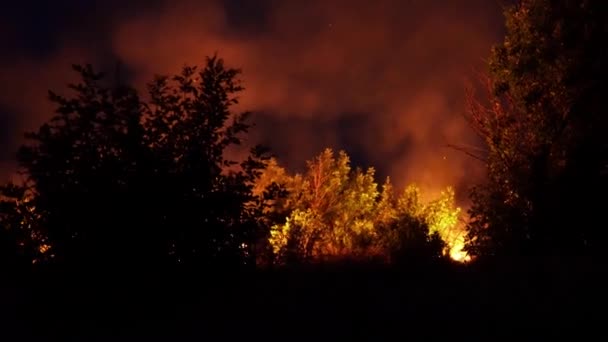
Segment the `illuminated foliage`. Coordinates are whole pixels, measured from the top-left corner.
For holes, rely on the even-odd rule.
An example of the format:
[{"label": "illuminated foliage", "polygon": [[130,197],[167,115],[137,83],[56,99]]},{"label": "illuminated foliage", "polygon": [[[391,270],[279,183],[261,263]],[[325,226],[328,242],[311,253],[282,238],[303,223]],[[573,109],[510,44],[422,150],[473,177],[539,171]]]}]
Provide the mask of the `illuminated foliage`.
[{"label": "illuminated foliage", "polygon": [[275,209],[286,214],[284,220],[271,227],[269,241],[278,263],[345,258],[379,257],[391,259],[394,255],[403,254],[403,250],[427,249],[436,251],[434,255],[440,257],[443,252],[447,252],[441,239],[453,239],[453,232],[460,210],[454,206],[454,193],[450,188],[437,199],[424,204],[420,197],[420,190],[413,185],[406,188],[400,196],[395,197],[392,184],[387,180],[380,191],[374,177],[374,170],[351,169],[348,156],[343,151],[335,155],[331,149],[327,149],[308,163],[307,173],[290,176],[284,171],[278,171],[275,163],[268,170],[268,174],[260,177],[264,185],[272,183],[268,178],[275,177],[286,186],[287,196]]},{"label": "illuminated foliage", "polygon": [[437,234],[446,244],[446,252],[455,260],[464,260],[467,256],[462,250],[464,246],[464,231],[463,227],[459,222],[461,209],[456,206],[454,190],[450,187],[440,193],[439,197],[426,203],[421,200],[421,196],[420,189],[413,185],[406,187],[406,188],[397,202],[397,211],[399,216],[409,215],[426,224],[430,234]]},{"label": "illuminated foliage", "polygon": [[[289,194],[285,203],[289,212],[285,223],[273,226],[271,232],[271,243],[276,253],[282,254],[283,247],[291,249],[290,253],[300,256],[305,259],[320,258],[327,256],[351,255],[364,252],[360,247],[360,242],[371,239],[373,232],[372,214],[374,210],[378,194],[374,180],[374,170],[370,169],[364,173],[359,170],[351,171],[348,157],[343,151],[335,158],[333,152],[328,149],[308,164],[308,172],[303,175],[296,175],[287,182],[287,190]],[[290,243],[290,239],[299,242]]]},{"label": "illuminated foliage", "polygon": [[1,258],[13,263],[17,262],[24,263],[37,263],[53,257],[52,250],[42,226],[44,219],[43,213],[38,210],[32,200],[33,194],[31,190],[24,186],[20,186],[10,183],[0,187],[0,237]]}]

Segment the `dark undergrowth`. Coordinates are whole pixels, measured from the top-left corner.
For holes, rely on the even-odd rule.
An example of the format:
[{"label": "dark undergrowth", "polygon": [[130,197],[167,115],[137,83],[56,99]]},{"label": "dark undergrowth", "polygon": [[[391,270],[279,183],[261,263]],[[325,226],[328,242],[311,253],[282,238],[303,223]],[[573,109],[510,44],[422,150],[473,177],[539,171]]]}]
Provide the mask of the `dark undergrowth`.
[{"label": "dark undergrowth", "polygon": [[1,305],[4,341],[183,341],[206,340],[289,341],[348,340],[352,339],[376,341],[446,339],[528,337],[555,338],[567,332],[589,337],[601,323],[606,302],[603,269],[587,260],[572,259],[552,266],[548,261],[525,261],[518,265],[510,262],[508,267],[499,263],[463,266],[447,264],[430,267],[383,267],[376,265],[337,264],[237,272],[119,272],[58,272],[23,275],[3,284]]}]

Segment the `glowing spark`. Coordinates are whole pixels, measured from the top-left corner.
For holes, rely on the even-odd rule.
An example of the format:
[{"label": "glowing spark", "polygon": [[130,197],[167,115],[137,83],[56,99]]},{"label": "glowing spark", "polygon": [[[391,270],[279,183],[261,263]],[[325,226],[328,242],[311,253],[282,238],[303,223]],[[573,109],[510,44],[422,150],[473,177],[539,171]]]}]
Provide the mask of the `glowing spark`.
[{"label": "glowing spark", "polygon": [[39,252],[43,254],[47,252],[51,247],[51,246],[47,244],[43,244],[39,246]]}]

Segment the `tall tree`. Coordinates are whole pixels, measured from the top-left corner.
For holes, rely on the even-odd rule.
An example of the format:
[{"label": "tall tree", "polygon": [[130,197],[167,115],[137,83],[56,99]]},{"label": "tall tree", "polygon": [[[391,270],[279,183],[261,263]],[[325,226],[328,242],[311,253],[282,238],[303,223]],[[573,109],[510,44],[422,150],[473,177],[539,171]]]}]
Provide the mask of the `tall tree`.
[{"label": "tall tree", "polygon": [[46,232],[57,262],[88,263],[100,265],[182,263],[228,262],[237,264],[250,262],[256,226],[252,217],[253,183],[264,164],[262,148],[254,148],[246,159],[239,162],[226,158],[226,148],[241,143],[242,135],[248,131],[247,113],[231,113],[231,107],[238,102],[237,94],[243,90],[238,79],[239,70],[224,67],[222,59],[211,57],[199,72],[196,67],[184,67],[181,73],[172,77],[158,76],[148,87],[149,100],[143,100],[135,89],[125,85],[109,83],[90,66],[75,66],[83,81],[70,87],[76,94],[72,97],[64,97],[51,92],[50,99],[56,106],[56,115],[36,132],[27,134],[29,143],[20,148],[18,160],[23,172],[27,175],[32,206],[44,214],[38,223]]},{"label": "tall tree", "polygon": [[608,204],[603,198],[608,186],[606,170],[608,159],[608,142],[605,132],[608,127],[605,98],[608,94],[604,80],[608,75],[608,10],[602,0],[559,1],[543,0],[522,0],[506,11],[506,36],[504,42],[493,49],[489,62],[490,72],[488,81],[489,99],[486,105],[472,101],[470,106],[471,122],[487,145],[487,184],[477,187],[473,193],[468,248],[473,254],[509,254],[513,255],[586,253],[595,253],[601,250],[606,240],[606,230],[597,224],[603,208]]},{"label": "tall tree", "polygon": [[[287,184],[290,195],[286,204],[290,212],[284,224],[273,226],[271,240],[276,253],[296,253],[291,257],[301,257],[306,259],[355,254],[358,247],[355,240],[371,239],[373,227],[370,220],[377,192],[372,169],[365,173],[359,171],[351,172],[349,157],[341,151],[336,159],[332,150],[327,149],[308,164],[308,172],[304,175],[297,175]],[[281,251],[285,246],[287,250]]]}]

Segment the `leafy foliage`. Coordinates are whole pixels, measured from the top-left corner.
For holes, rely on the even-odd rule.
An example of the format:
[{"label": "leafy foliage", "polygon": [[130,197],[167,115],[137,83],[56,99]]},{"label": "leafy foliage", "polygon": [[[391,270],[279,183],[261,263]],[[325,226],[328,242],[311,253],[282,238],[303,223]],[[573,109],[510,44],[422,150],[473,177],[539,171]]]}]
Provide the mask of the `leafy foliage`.
[{"label": "leafy foliage", "polygon": [[351,174],[348,155],[340,151],[338,158],[334,158],[333,152],[328,149],[314,160],[308,163],[308,171],[306,175],[297,175],[287,182],[287,189],[290,194],[285,204],[290,212],[284,225],[275,225],[271,231],[271,240],[275,253],[281,253],[282,245],[296,244],[289,248],[291,252],[306,259],[331,255],[358,254],[364,252],[358,242],[372,239],[373,225],[370,219],[374,209],[377,192],[373,177],[373,168],[364,173],[359,170]]},{"label": "leafy foliage", "polygon": [[445,243],[441,238],[449,238],[449,232],[456,226],[459,210],[454,205],[454,192],[449,189],[438,199],[425,203],[421,200],[419,188],[410,185],[399,197],[394,195],[392,184],[387,180],[380,191],[374,177],[374,170],[351,169],[349,157],[342,151],[335,155],[332,150],[327,149],[308,163],[307,173],[290,176],[274,163],[260,179],[266,184],[273,183],[270,179],[277,177],[275,184],[280,184],[287,190],[287,196],[277,203],[274,209],[284,215],[284,220],[271,227],[269,241],[278,263],[304,262],[340,258],[362,258],[377,257],[390,260],[402,260],[405,255],[432,258],[440,258],[445,251]]},{"label": "leafy foliage", "polygon": [[[238,102],[237,94],[243,89],[237,77],[240,71],[224,67],[222,59],[211,57],[199,72],[196,67],[184,67],[181,74],[171,77],[158,76],[148,87],[149,100],[144,101],[135,89],[121,84],[109,84],[89,66],[73,68],[83,77],[81,83],[69,86],[76,95],[68,98],[50,92],[50,99],[56,106],[56,115],[36,132],[26,134],[30,143],[21,148],[18,155],[20,165],[29,182],[14,191],[29,194],[27,203],[44,215],[44,219],[36,221],[36,229],[43,227],[58,262],[82,263],[112,265],[180,263],[191,264],[222,262],[233,264],[252,263],[256,230],[253,184],[264,164],[264,150],[255,147],[246,159],[239,162],[225,158],[226,148],[241,143],[241,135],[248,130],[247,113],[233,114],[229,109]],[[15,222],[26,219],[19,205],[14,205],[3,212],[1,224],[16,232]]]},{"label": "leafy foliage", "polygon": [[18,186],[12,183],[8,183],[0,188],[0,265],[9,267],[18,266],[25,266],[29,263],[36,263],[50,259],[53,255],[41,225],[44,221],[44,213],[34,206],[31,200],[31,195],[25,187]]},{"label": "leafy foliage", "polygon": [[[493,49],[489,62],[490,76],[487,82],[488,104],[470,101],[470,120],[487,146],[487,184],[477,187],[472,194],[471,222],[469,226],[468,250],[475,255],[598,252],[605,243],[605,233],[594,224],[606,202],[602,199],[608,184],[605,171],[608,159],[605,131],[608,126],[606,118],[604,100],[608,90],[602,80],[608,76],[607,59],[608,55],[606,22],[608,11],[601,0],[573,1],[523,0],[506,12],[507,35],[503,43]],[[589,198],[598,198],[592,201],[585,201]]]}]

